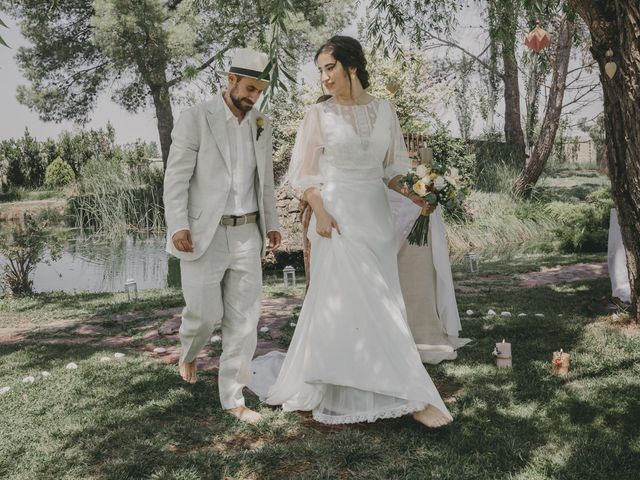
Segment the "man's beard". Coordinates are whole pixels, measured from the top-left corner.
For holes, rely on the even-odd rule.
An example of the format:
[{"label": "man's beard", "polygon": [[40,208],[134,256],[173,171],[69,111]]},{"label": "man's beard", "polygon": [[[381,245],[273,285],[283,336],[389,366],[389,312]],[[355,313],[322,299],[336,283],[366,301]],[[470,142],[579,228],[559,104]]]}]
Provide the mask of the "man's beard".
[{"label": "man's beard", "polygon": [[237,90],[237,86],[230,90],[229,95],[232,102],[239,110],[245,113],[249,112],[253,107],[253,103],[247,104],[247,103],[243,103],[243,99],[246,102],[246,98],[239,98],[234,95]]}]

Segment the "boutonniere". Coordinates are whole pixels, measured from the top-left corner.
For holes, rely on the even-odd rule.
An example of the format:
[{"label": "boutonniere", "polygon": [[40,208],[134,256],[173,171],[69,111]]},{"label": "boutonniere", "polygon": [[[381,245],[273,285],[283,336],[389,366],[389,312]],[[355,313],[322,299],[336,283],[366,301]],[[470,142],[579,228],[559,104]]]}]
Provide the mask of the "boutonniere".
[{"label": "boutonniere", "polygon": [[257,133],[256,137],[256,141],[258,141],[262,132],[264,131],[265,120],[264,117],[258,116],[256,119]]}]

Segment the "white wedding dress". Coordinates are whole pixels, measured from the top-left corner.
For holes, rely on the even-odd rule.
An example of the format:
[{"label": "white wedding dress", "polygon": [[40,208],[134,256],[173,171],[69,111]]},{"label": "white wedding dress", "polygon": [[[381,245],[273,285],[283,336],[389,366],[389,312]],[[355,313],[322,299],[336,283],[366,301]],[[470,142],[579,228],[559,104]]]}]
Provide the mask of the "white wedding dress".
[{"label": "white wedding dress", "polygon": [[325,208],[337,221],[341,234],[334,230],[330,239],[316,234],[315,217],[311,219],[308,234],[313,246],[311,257],[311,281],[286,358],[281,352],[274,352],[255,359],[252,365],[254,374],[249,387],[268,404],[281,405],[285,411],[297,410],[312,411],[315,421],[331,424],[353,423],[401,416],[433,405],[447,417],[451,416],[423,365],[407,322],[406,313],[398,277],[397,250],[385,182],[397,174],[403,174],[411,167],[395,111],[387,101],[378,99],[361,106],[343,106],[332,100],[310,107],[298,132],[287,179],[294,187],[304,190],[311,186],[320,187]]}]

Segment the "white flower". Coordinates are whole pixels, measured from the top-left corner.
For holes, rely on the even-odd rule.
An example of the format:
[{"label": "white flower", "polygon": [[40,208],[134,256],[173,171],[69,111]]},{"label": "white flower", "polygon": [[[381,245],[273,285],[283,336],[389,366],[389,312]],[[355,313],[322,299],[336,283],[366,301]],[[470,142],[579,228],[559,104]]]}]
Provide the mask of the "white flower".
[{"label": "white flower", "polygon": [[413,186],[413,190],[417,195],[421,196],[421,197],[425,195],[427,190],[425,184],[422,180],[418,180]]},{"label": "white flower", "polygon": [[426,185],[424,186],[429,186],[432,182],[432,177],[431,179],[430,175],[426,175],[420,180]]},{"label": "white flower", "polygon": [[77,369],[78,367],[77,363],[71,362],[67,364],[65,368],[68,369]]},{"label": "white flower", "polygon": [[466,314],[469,315],[469,316],[474,314],[474,311],[469,309],[469,310],[466,311]]},{"label": "white flower", "polygon": [[35,377],[31,376],[26,376],[28,377],[23,378],[22,382],[25,383],[34,383],[35,381]]},{"label": "white flower", "polygon": [[501,311],[501,316],[504,317],[511,317],[512,315],[511,313],[507,311],[503,311],[502,313]]},{"label": "white flower", "polygon": [[454,186],[456,186],[460,180],[459,171],[457,168],[454,167],[450,169],[450,174],[445,177],[448,182]]},{"label": "white flower", "polygon": [[492,316],[496,315],[496,312],[494,310],[490,309],[491,310],[488,310],[487,314],[488,316]]},{"label": "white flower", "polygon": [[102,362],[108,362],[112,360],[110,357],[109,357],[103,356],[105,357],[101,357],[100,360]]},{"label": "white flower", "polygon": [[166,348],[162,347],[158,347],[154,348],[153,352],[158,354],[165,353],[167,351]]},{"label": "white flower", "polygon": [[211,337],[211,343],[217,343],[221,342],[222,339],[221,336],[217,335],[215,335]]},{"label": "white flower", "polygon": [[437,190],[439,191],[446,187],[446,181],[444,177],[440,176],[439,176],[435,178],[433,182],[436,189]]},{"label": "white flower", "polygon": [[43,378],[47,378],[50,377],[50,373],[47,371],[42,371],[41,374]]},{"label": "white flower", "polygon": [[123,353],[118,352],[114,354],[114,358],[121,358],[125,357],[125,354]]},{"label": "white flower", "polygon": [[7,387],[4,387],[0,388],[0,395],[3,395],[7,393],[11,390],[11,387],[5,386]]},{"label": "white flower", "polygon": [[423,177],[426,176],[429,170],[425,165],[418,165],[415,171],[416,173],[419,177]]},{"label": "white flower", "polygon": [[263,327],[261,327],[260,330],[261,333],[265,333],[269,332],[269,328],[265,326]]}]

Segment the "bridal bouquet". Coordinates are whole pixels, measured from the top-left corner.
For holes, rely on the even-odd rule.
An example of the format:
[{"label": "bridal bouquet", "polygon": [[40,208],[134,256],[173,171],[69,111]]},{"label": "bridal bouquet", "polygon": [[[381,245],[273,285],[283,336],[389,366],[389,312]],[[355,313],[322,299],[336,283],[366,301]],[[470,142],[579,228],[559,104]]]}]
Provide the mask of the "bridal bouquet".
[{"label": "bridal bouquet", "polygon": [[[420,165],[411,170],[401,177],[400,182],[405,193],[412,192],[424,199],[430,205],[434,207],[441,205],[450,209],[457,207],[464,198],[464,192],[458,188],[460,181],[458,169],[434,164],[430,166]],[[429,211],[424,208],[407,238],[410,244],[423,246],[427,244],[429,225]]]}]

